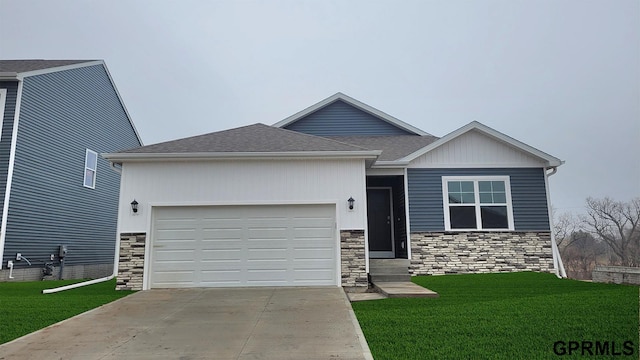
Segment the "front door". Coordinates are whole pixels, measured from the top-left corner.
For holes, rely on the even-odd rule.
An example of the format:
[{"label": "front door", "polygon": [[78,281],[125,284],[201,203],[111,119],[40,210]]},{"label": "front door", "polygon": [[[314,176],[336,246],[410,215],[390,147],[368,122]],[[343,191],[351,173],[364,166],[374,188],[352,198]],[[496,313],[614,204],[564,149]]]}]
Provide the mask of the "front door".
[{"label": "front door", "polygon": [[371,258],[394,258],[394,249],[392,219],[393,218],[391,202],[391,188],[367,188],[368,229],[368,236],[369,254]]}]

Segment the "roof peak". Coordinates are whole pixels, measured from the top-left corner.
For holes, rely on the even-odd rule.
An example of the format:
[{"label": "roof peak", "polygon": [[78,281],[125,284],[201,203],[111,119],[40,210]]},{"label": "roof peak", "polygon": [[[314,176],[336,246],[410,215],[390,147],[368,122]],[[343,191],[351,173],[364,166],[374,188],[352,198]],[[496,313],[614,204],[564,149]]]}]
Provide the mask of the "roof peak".
[{"label": "roof peak", "polygon": [[381,120],[407,132],[417,135],[430,136],[430,134],[398,119],[390,115],[353,98],[341,92],[338,92],[333,95],[290,116],[281,121],[277,122],[272,126],[282,128],[291,124],[338,101],[342,101]]}]

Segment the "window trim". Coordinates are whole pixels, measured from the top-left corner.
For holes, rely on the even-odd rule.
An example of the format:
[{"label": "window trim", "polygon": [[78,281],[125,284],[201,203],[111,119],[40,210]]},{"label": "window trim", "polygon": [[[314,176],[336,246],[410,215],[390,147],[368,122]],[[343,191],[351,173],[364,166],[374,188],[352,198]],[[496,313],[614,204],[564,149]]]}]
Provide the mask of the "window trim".
[{"label": "window trim", "polygon": [[[455,231],[465,232],[474,231],[487,232],[494,231],[498,232],[505,231],[514,231],[514,224],[513,211],[510,182],[510,176],[442,176],[442,189],[445,231]],[[505,185],[505,190],[508,228],[492,229],[482,229],[481,206],[479,188],[479,181],[503,181]],[[476,228],[452,229],[450,221],[450,206],[448,192],[448,181],[469,181],[473,182],[474,188],[474,204],[462,204],[468,206],[474,206],[476,217]],[[497,206],[503,206],[501,203]]]},{"label": "window trim", "polygon": [[[85,154],[84,168],[83,179],[83,186],[86,188],[95,189],[97,174],[98,156],[97,152],[91,150],[87,148]],[[96,160],[95,163],[95,168],[92,169],[92,168],[88,166],[87,162],[89,158],[89,154],[93,154],[94,155]],[[92,171],[93,173],[93,177],[91,186],[87,186],[87,171]]]}]

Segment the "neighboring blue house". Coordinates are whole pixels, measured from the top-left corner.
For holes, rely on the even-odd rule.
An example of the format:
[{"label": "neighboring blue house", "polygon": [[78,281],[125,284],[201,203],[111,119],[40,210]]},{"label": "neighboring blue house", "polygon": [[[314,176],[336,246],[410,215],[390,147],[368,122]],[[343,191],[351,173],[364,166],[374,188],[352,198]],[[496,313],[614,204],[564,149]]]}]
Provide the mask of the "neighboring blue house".
[{"label": "neighboring blue house", "polygon": [[[440,139],[345,95],[338,93],[272,126],[257,124],[104,155],[113,163],[122,167],[122,188],[119,213],[120,249],[118,289],[208,286],[341,286],[357,292],[366,289],[370,278],[391,268],[404,275],[525,271],[563,272],[558,250],[552,238],[548,179],[563,161],[475,121]],[[133,211],[133,200],[139,207]]]},{"label": "neighboring blue house", "polygon": [[[47,263],[54,268],[52,276],[58,277],[60,265],[64,265],[63,278],[83,278],[104,276],[112,273],[117,235],[117,213],[120,177],[99,154],[137,147],[142,143],[103,61],[75,60],[0,60],[0,208],[1,212],[0,253],[1,265],[0,280],[9,280],[10,272],[14,280],[34,280],[43,278],[43,269]],[[61,253],[61,246],[65,246],[66,254]]]}]

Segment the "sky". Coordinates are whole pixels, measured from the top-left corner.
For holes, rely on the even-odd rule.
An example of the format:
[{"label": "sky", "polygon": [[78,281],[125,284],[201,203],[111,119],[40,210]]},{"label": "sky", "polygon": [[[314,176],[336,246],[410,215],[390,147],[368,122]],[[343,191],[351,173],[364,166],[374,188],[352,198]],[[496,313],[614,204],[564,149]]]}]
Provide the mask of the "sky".
[{"label": "sky", "polygon": [[145,145],[257,123],[273,124],[339,91],[434,135],[443,136],[475,120],[567,162],[550,179],[552,205],[560,212],[582,212],[586,196],[626,200],[640,195],[640,2],[636,0],[564,0],[330,1],[162,1],[66,1],[0,0],[0,59],[103,59]]}]

